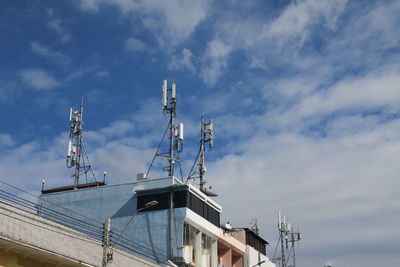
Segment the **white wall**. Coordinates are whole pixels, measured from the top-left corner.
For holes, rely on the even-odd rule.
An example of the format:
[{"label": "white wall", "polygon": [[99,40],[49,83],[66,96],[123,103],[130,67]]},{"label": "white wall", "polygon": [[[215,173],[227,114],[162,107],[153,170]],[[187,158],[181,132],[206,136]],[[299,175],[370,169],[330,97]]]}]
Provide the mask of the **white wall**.
[{"label": "white wall", "polygon": [[[244,260],[244,267],[259,267],[257,266],[264,267],[276,267],[274,263],[272,263],[268,257],[259,252],[255,249],[252,247],[248,245],[246,245],[246,252]],[[266,261],[258,266],[257,264],[262,261]]]}]

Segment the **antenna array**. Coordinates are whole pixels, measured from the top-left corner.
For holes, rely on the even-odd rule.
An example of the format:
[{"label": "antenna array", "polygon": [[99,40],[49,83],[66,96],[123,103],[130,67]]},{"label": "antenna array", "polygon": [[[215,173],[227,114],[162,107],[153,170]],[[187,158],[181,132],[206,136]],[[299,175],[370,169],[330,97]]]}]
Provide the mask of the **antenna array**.
[{"label": "antenna array", "polygon": [[258,235],[259,233],[259,229],[258,225],[257,218],[252,218],[249,223],[250,225],[250,230],[251,230],[256,234]]},{"label": "antenna array", "polygon": [[[205,162],[205,155],[206,143],[210,149],[213,145],[213,133],[214,127],[213,120],[205,121],[203,115],[201,118],[201,132],[200,147],[194,163],[189,173],[187,180],[192,179],[199,179],[200,190],[204,193],[209,196],[216,196],[216,194],[206,190],[205,186],[206,182],[205,183],[204,176],[206,171]],[[195,169],[196,163],[198,168],[197,171]]]},{"label": "antenna array", "polygon": [[[147,178],[156,157],[162,157],[168,159],[168,166],[163,167],[163,171],[167,172],[169,176],[174,176],[175,162],[178,162],[180,165],[180,153],[183,149],[184,131],[184,127],[183,123],[176,124],[176,103],[177,105],[176,96],[176,85],[174,81],[169,89],[167,80],[164,80],[162,86],[162,109],[163,113],[169,114],[169,122],[163,136],[161,141],[158,147],[155,155],[151,163],[147,172],[146,177]],[[169,140],[168,151],[164,152],[160,152],[161,147],[164,142],[167,132],[169,132]],[[182,170],[181,175],[182,177]]]},{"label": "antenna array", "polygon": [[68,143],[68,148],[66,161],[66,165],[69,169],[74,167],[74,173],[71,175],[74,179],[74,188],[77,188],[81,174],[85,175],[86,183],[88,179],[87,174],[90,170],[96,182],[96,178],[95,176],[89,160],[83,140],[83,99],[79,110],[75,110],[71,106],[69,119],[70,123],[70,131]]},{"label": "antenna array", "polygon": [[[273,257],[273,262],[280,262],[280,267],[296,267],[295,252],[295,243],[301,241],[301,234],[297,229],[297,232],[294,232],[293,228],[291,223],[289,223],[286,217],[281,215],[280,210],[278,213],[278,224],[279,238],[277,248],[280,242],[281,248],[281,253],[280,257]],[[276,254],[276,249],[275,252]]]}]

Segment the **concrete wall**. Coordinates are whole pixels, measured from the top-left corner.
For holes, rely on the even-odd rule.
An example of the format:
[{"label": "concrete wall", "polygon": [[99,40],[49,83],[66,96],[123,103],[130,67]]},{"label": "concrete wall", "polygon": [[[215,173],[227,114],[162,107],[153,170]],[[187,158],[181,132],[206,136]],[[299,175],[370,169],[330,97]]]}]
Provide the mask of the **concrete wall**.
[{"label": "concrete wall", "polygon": [[[246,252],[244,262],[244,267],[251,267],[255,266],[262,267],[276,267],[276,265],[275,264],[271,262],[269,258],[258,251],[252,247],[248,245],[246,245]],[[266,261],[258,266],[257,264],[262,261]]]},{"label": "concrete wall", "polygon": [[[55,264],[58,266],[101,266],[103,257],[103,249],[100,241],[91,238],[86,235],[49,220],[14,207],[5,203],[0,202],[0,249],[2,254],[0,264],[5,264],[5,266],[34,266],[49,267]],[[160,267],[160,266],[120,250],[114,248],[114,259],[108,266]],[[22,264],[23,260],[28,263]],[[39,262],[34,261],[39,258]],[[27,264],[31,261],[31,265]]]}]

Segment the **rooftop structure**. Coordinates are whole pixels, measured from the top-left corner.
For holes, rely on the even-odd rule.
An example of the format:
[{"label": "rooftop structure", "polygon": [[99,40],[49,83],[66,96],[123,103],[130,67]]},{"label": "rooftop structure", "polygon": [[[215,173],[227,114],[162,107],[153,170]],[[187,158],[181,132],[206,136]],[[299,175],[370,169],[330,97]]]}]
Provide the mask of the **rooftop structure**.
[{"label": "rooftop structure", "polygon": [[[158,264],[172,264],[181,266],[216,267],[267,267],[274,266],[265,255],[267,242],[251,230],[244,228],[231,230],[221,227],[220,216],[222,209],[211,197],[218,196],[205,188],[205,145],[213,146],[213,122],[201,119],[201,131],[200,148],[185,184],[183,180],[180,153],[183,147],[183,123],[176,124],[176,84],[172,83],[169,89],[165,79],[162,86],[162,110],[169,115],[168,125],[146,174],[139,174],[136,180],[128,183],[113,185],[97,182],[93,174],[95,182],[82,184],[78,182],[80,172],[86,174],[91,169],[91,165],[84,162],[80,163],[80,150],[84,149],[82,135],[82,118],[83,110],[70,112],[71,129],[67,158],[67,167],[75,166],[74,185],[43,190],[38,203],[38,214],[62,224],[66,218],[59,219],[41,210],[50,210],[66,216],[72,221],[76,220],[80,223],[71,225],[79,231],[85,230],[87,235],[95,237],[97,233],[83,227],[92,220],[104,222],[106,231],[110,234],[103,237],[103,244],[106,250],[113,247],[129,251]],[[163,178],[149,179],[150,171],[156,158],[162,158],[168,160],[168,166],[162,167],[168,176]],[[179,164],[182,181],[174,176],[176,164]],[[186,182],[197,179],[200,181],[200,189]],[[112,259],[112,248],[106,253],[108,258]],[[75,218],[76,214],[84,214],[84,217]],[[198,170],[194,170],[197,164]]]},{"label": "rooftop structure", "polygon": [[[114,246],[123,249],[127,248],[124,239],[133,240],[147,249],[140,256],[161,264],[171,260],[174,264],[188,266],[217,267],[222,265],[226,267],[251,267],[261,262],[260,266],[265,267],[271,266],[266,254],[266,248],[267,242],[252,231],[246,228],[236,229],[228,231],[220,227],[220,215],[222,207],[198,189],[174,177],[167,177],[155,179],[143,179],[141,175],[138,180],[134,182],[116,185],[108,185],[41,194],[39,207],[55,210],[66,213],[73,211],[69,215],[72,219],[75,212],[100,221],[111,218],[111,232],[124,238],[115,242]],[[149,208],[145,205],[150,202],[157,203]]]},{"label": "rooftop structure", "polygon": [[[104,250],[102,241],[77,230],[35,214],[26,210],[29,209],[33,212],[36,208],[27,200],[7,193],[3,190],[2,191],[0,205],[0,266],[20,266],[39,267],[71,266],[102,266]],[[161,266],[126,251],[115,248],[113,252],[113,260],[109,262],[107,266],[116,266],[159,267]],[[101,225],[96,229],[101,234],[102,230]],[[7,199],[10,204],[3,202]],[[94,234],[96,228],[92,228]]]}]

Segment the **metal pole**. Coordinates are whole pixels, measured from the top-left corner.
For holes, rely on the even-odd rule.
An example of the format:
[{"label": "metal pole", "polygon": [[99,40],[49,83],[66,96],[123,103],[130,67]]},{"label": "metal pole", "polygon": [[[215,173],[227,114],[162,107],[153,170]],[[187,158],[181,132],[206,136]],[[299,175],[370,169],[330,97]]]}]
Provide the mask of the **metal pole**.
[{"label": "metal pole", "polygon": [[76,123],[76,127],[77,133],[76,131],[77,138],[76,157],[75,167],[74,188],[78,188],[77,187],[79,183],[80,173],[80,164],[81,146],[81,127],[80,121],[77,121]]},{"label": "metal pole", "polygon": [[169,199],[169,205],[168,220],[169,218],[168,227],[168,256],[171,261],[173,258],[173,253],[172,246],[173,248],[172,235],[173,218],[172,214],[174,206],[173,197],[173,191],[171,186],[170,190]]},{"label": "metal pole", "polygon": [[295,257],[295,239],[293,231],[292,231],[291,235],[292,239],[291,242],[292,240],[293,255],[292,257],[293,261],[293,265],[291,266],[295,267],[296,266]]},{"label": "metal pole", "polygon": [[110,230],[111,222],[110,218],[109,218],[104,221],[103,232],[103,240],[102,244],[103,248],[103,254],[102,267],[106,267],[109,262],[111,262],[112,258],[113,255],[111,250],[110,249]]},{"label": "metal pole", "polygon": [[280,230],[281,240],[281,267],[286,267],[285,252],[285,240],[283,239],[286,239],[284,235],[285,230],[283,229]]},{"label": "metal pole", "polygon": [[169,167],[168,174],[169,176],[173,176],[174,174],[174,155],[173,151],[174,147],[174,110],[174,106],[171,106],[170,115],[170,137],[169,156]]},{"label": "metal pole", "polygon": [[200,190],[203,191],[204,189],[204,182],[203,178],[204,174],[204,144],[206,136],[205,135],[205,127],[204,118],[202,115],[201,120],[201,137],[200,150],[199,169],[200,186]]}]

